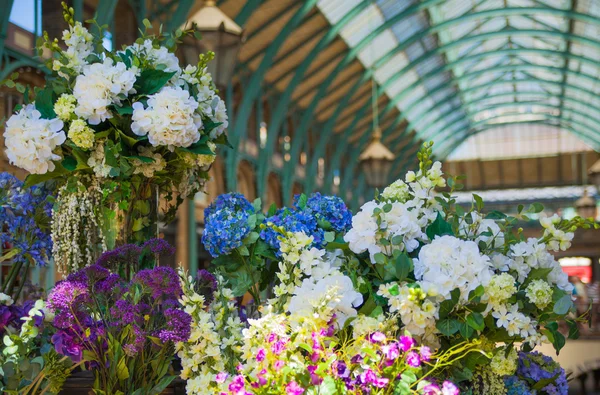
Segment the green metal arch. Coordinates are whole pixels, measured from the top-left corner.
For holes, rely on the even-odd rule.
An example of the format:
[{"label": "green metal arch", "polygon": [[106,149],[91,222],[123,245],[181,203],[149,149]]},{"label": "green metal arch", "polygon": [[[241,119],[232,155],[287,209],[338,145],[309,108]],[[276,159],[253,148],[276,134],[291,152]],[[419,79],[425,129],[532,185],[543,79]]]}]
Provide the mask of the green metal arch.
[{"label": "green metal arch", "polygon": [[50,71],[46,69],[43,64],[36,61],[31,58],[26,59],[22,59],[12,62],[5,64],[3,69],[0,72],[0,81],[5,79],[12,73],[16,70],[22,67],[30,67],[38,69],[42,71],[46,74]]},{"label": "green metal arch", "polygon": [[306,72],[310,67],[320,52],[330,44],[337,36],[340,30],[365,8],[369,4],[366,2],[361,2],[350,11],[323,36],[302,62],[295,70],[294,76],[283,93],[278,99],[278,103],[268,126],[269,130],[265,147],[263,154],[259,157],[257,176],[257,190],[258,196],[262,196],[264,191],[271,163],[271,155],[274,150],[274,145],[278,140],[279,134],[282,124],[286,117],[289,104],[294,91],[301,82]]},{"label": "green metal arch", "polygon": [[[443,2],[443,0],[427,0],[416,4],[408,8],[386,21],[380,26],[370,33],[348,52],[348,54],[337,64],[335,68],[320,85],[318,90],[310,104],[305,111],[301,119],[299,127],[296,129],[290,153],[291,158],[297,158],[302,144],[306,137],[306,134],[314,116],[314,112],[320,100],[324,98],[329,87],[341,71],[356,58],[361,49],[367,45],[387,28],[393,26],[399,21],[413,14],[436,4]],[[289,195],[294,178],[294,174],[292,161],[287,162],[282,184],[285,193]],[[363,74],[362,83],[368,81],[374,71],[368,70]]]},{"label": "green metal arch", "polygon": [[[523,48],[522,50],[507,49],[490,51],[455,60],[440,67],[424,75],[416,82],[407,88],[401,93],[393,98],[379,116],[384,117],[395,105],[410,92],[427,80],[434,78],[444,71],[449,70],[459,64],[483,58],[487,56],[507,55],[525,52],[571,58],[598,67],[598,63],[588,58],[559,51]],[[596,78],[585,74],[577,73],[567,69],[538,65],[524,65],[522,66],[512,65],[500,66],[490,69],[476,71],[451,80],[429,92],[429,95],[418,100],[402,111],[397,121],[384,132],[384,137],[402,122],[416,105],[435,93],[451,86],[467,78],[474,78],[478,75],[482,75],[488,72],[504,71],[499,67],[506,67],[505,71],[514,71],[516,67],[533,69],[542,69],[555,71],[561,73],[567,72],[568,73],[586,77],[591,81],[596,81]],[[378,98],[384,91],[393,81],[389,79],[377,91]],[[482,36],[489,37],[488,33],[482,35],[470,36],[470,40],[478,40]],[[513,31],[493,32],[503,36],[515,32]],[[456,42],[439,48],[447,48],[456,45],[461,45]],[[414,64],[410,63],[404,70],[411,68]],[[325,146],[327,144],[330,136],[326,136]],[[468,90],[464,90],[458,93],[463,95]],[[600,41],[595,43],[600,49]],[[397,72],[395,78],[400,78]],[[410,126],[406,130],[408,131],[412,130]],[[366,102],[365,107],[371,105]],[[361,79],[359,82],[365,83]]]},{"label": "green metal arch", "polygon": [[[289,35],[304,18],[313,8],[317,0],[306,0],[304,3],[292,17],[275,38],[268,47],[260,64],[253,74],[246,88],[238,111],[236,115],[236,119],[233,131],[230,135],[230,141],[232,146],[235,151],[239,149],[241,141],[245,138],[247,130],[247,123],[251,113],[252,106],[260,91],[265,74],[269,69],[274,59],[276,54]],[[227,156],[227,182],[230,190],[235,190],[237,187],[237,176],[236,178],[237,165],[239,158],[235,153]]]}]

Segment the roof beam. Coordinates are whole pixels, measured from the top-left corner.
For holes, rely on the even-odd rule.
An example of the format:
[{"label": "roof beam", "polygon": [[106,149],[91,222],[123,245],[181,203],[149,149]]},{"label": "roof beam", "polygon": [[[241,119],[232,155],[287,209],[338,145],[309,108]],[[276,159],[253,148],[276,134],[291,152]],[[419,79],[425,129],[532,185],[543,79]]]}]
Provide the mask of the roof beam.
[{"label": "roof beam", "polygon": [[[246,88],[236,116],[234,128],[229,137],[235,153],[245,138],[247,131],[247,125],[252,109],[253,104],[258,95],[265,76],[282,44],[286,41],[288,37],[302,21],[307,14],[312,10],[317,0],[306,0],[298,10],[269,45],[260,64],[253,74]],[[236,175],[238,156],[232,154],[227,157],[228,164],[227,167],[228,172],[227,179],[229,188],[233,190],[237,189],[237,179]]]},{"label": "roof beam", "polygon": [[[560,113],[561,118],[564,118],[563,114],[563,110],[565,98],[566,88],[566,84],[568,76],[567,70],[569,69],[570,63],[570,59],[568,56],[571,52],[572,41],[567,39],[565,48],[564,59],[564,69],[561,86],[561,93],[559,97],[561,102],[559,107]],[[569,34],[575,34],[575,22],[571,17],[569,20],[569,26],[568,30]],[[571,11],[576,11],[578,3],[578,0],[571,0]]]},{"label": "roof beam", "polygon": [[168,18],[167,17],[166,30],[168,32],[173,32],[185,23],[187,19],[189,13],[192,7],[195,2],[194,0],[181,0],[177,2],[177,7],[174,13]]}]

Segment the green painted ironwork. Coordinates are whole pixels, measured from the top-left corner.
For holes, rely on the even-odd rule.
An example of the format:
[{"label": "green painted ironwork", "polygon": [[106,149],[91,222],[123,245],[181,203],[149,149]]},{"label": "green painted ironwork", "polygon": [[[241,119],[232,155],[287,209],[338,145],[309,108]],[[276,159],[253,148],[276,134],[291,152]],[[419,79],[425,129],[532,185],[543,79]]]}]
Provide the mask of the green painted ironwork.
[{"label": "green painted ironwork", "polygon": [[168,17],[166,25],[166,31],[171,32],[176,30],[186,22],[188,15],[191,9],[195,2],[195,0],[179,0],[177,3],[177,7],[173,13]]},{"label": "green painted ironwork", "polygon": [[[247,131],[247,123],[250,116],[252,105],[256,99],[263,81],[265,75],[272,63],[276,54],[289,35],[293,32],[296,27],[313,8],[317,0],[307,0],[299,9],[271,43],[264,53],[264,57],[247,85],[238,111],[236,115],[236,120],[235,127],[230,135],[230,141],[234,150],[238,149],[241,143],[245,138]],[[227,163],[227,180],[229,188],[234,191],[237,187],[236,173],[237,165],[237,160],[235,155],[229,155]]]},{"label": "green painted ironwork", "polygon": [[252,14],[265,0],[247,0],[242,9],[235,18],[236,23],[241,26],[244,26],[249,18]]},{"label": "green painted ironwork", "polygon": [[189,264],[188,269],[190,273],[195,273],[198,269],[198,238],[196,218],[195,214],[196,206],[193,198],[187,202],[188,206],[188,256]]},{"label": "green painted ironwork", "polygon": [[[270,169],[271,157],[275,144],[279,137],[279,130],[286,117],[288,107],[295,89],[302,81],[306,72],[318,55],[322,51],[336,38],[339,31],[360,13],[367,5],[365,2],[361,2],[358,6],[349,11],[339,22],[335,24],[327,34],[323,36],[302,62],[295,70],[294,76],[279,99],[270,122],[265,149],[259,160],[257,179],[257,188],[260,194],[265,190],[266,181]],[[290,156],[294,160],[298,156]]]},{"label": "green painted ironwork", "polygon": [[97,22],[100,27],[106,24],[110,25],[114,18],[114,14],[118,0],[104,0],[100,1],[96,9],[95,18],[94,18]]},{"label": "green painted ironwork", "polygon": [[5,41],[7,37],[7,32],[9,21],[10,16],[14,2],[14,0],[2,0],[2,8],[4,11],[0,17],[0,59],[2,59],[4,53]]}]

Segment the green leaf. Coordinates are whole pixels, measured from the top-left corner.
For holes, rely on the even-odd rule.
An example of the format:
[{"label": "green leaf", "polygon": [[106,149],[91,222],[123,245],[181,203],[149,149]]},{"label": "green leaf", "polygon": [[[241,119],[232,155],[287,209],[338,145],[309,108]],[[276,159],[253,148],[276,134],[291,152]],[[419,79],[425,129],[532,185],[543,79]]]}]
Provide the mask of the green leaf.
[{"label": "green leaf", "polygon": [[533,390],[539,391],[540,390],[548,385],[553,384],[559,376],[561,374],[559,373],[554,376],[550,378],[542,379],[537,380],[535,383],[531,388]]},{"label": "green leaf", "polygon": [[460,325],[458,321],[454,319],[444,318],[446,319],[439,320],[436,325],[437,329],[444,335],[446,336],[450,336],[454,334],[459,331]]},{"label": "green leaf", "polygon": [[215,154],[210,148],[206,142],[197,142],[188,147],[182,147],[181,149],[185,151],[191,152],[198,155],[209,155],[214,156]]},{"label": "green leaf", "polygon": [[55,95],[53,91],[49,86],[44,89],[39,91],[36,95],[35,101],[35,105],[36,109],[40,112],[42,118],[47,119],[51,119],[56,118],[56,114],[54,110]]},{"label": "green leaf", "polygon": [[327,375],[323,380],[318,389],[318,394],[323,395],[336,395],[338,392],[336,387],[336,383],[332,376]]},{"label": "green leaf", "polygon": [[395,263],[395,269],[397,280],[401,281],[405,280],[413,269],[413,265],[412,261],[405,252],[397,256]]},{"label": "green leaf", "polygon": [[478,297],[482,297],[485,292],[485,288],[481,285],[478,286],[478,287],[470,292],[468,297],[469,301],[470,301]]},{"label": "green leaf", "polygon": [[150,390],[149,395],[156,395],[161,394],[176,377],[177,376],[167,376],[163,378],[162,378],[160,382],[154,387]]},{"label": "green leaf", "polygon": [[415,373],[409,370],[405,370],[407,371],[402,372],[401,379],[403,381],[410,385],[416,381],[417,379]]},{"label": "green leaf", "polygon": [[140,76],[136,80],[136,82],[134,86],[138,94],[145,95],[151,95],[159,91],[175,74],[175,72],[166,72],[158,70],[150,69],[146,69],[141,72]]},{"label": "green leaf", "polygon": [[494,210],[494,211],[489,212],[485,217],[487,219],[497,220],[501,220],[506,219],[507,215],[499,211]]},{"label": "green leaf", "polygon": [[133,108],[130,106],[122,106],[124,107],[115,106],[115,108],[116,112],[120,115],[129,115],[133,114]]},{"label": "green leaf", "polygon": [[374,255],[375,262],[378,264],[382,264],[382,265],[387,263],[387,258],[383,253],[379,252]]},{"label": "green leaf", "polygon": [[305,194],[301,194],[298,199],[297,205],[299,209],[303,210],[306,206],[308,198]]},{"label": "green leaf", "polygon": [[68,170],[63,167],[60,163],[55,163],[56,167],[54,171],[43,174],[30,174],[26,177],[24,185],[25,188],[28,188],[32,186],[64,175],[68,173]]},{"label": "green leaf", "polygon": [[77,161],[74,157],[70,156],[68,156],[63,159],[61,163],[64,168],[70,172],[75,171],[77,167]]},{"label": "green leaf", "polygon": [[531,204],[528,210],[529,213],[539,213],[543,211],[544,210],[544,206],[541,204],[536,202]]},{"label": "green leaf", "polygon": [[454,303],[458,303],[458,302],[460,298],[461,292],[459,288],[455,288],[450,292],[451,298],[454,302]]},{"label": "green leaf", "polygon": [[573,320],[566,320],[567,323],[569,327],[569,331],[568,338],[574,340],[579,338],[580,334],[579,330],[579,326],[577,322]]},{"label": "green leaf", "polygon": [[217,137],[213,142],[216,144],[222,145],[226,146],[230,148],[234,148],[233,147],[230,143],[226,134],[224,133],[223,133]]},{"label": "green leaf", "polygon": [[558,315],[563,315],[567,314],[572,307],[573,306],[573,302],[570,295],[564,295],[555,303],[553,308],[553,312]]},{"label": "green leaf", "polygon": [[126,380],[126,379],[130,377],[130,374],[125,362],[125,358],[121,358],[118,363],[117,368],[117,376],[120,381]]},{"label": "green leaf", "polygon": [[484,330],[485,327],[484,318],[482,314],[476,312],[472,312],[472,313],[468,315],[466,321],[469,326],[474,329],[480,331]]},{"label": "green leaf", "polygon": [[277,205],[276,207],[275,203],[272,203],[269,208],[268,212],[267,213],[267,217],[271,217],[275,215],[277,212]]},{"label": "green leaf", "polygon": [[333,232],[325,232],[324,235],[324,240],[328,243],[330,243],[334,241],[335,239],[335,233]]},{"label": "green leaf", "polygon": [[446,318],[452,311],[456,305],[456,304],[457,303],[452,300],[445,300],[440,303],[439,312],[439,318],[442,319]]},{"label": "green leaf", "polygon": [[443,219],[439,212],[434,222],[429,225],[426,230],[426,234],[429,239],[432,240],[437,236],[449,235],[453,235],[453,233],[451,225]]},{"label": "green leaf", "polygon": [[474,330],[471,326],[466,323],[463,322],[459,324],[459,331],[460,335],[466,339],[470,338],[474,335],[475,331]]},{"label": "green leaf", "polygon": [[476,207],[478,211],[482,211],[482,210],[484,206],[483,200],[479,195],[475,194],[472,195],[475,202],[475,207]]},{"label": "green leaf", "polygon": [[208,118],[204,118],[203,123],[204,133],[208,134],[213,130],[224,123],[221,122],[214,122],[212,119]]}]

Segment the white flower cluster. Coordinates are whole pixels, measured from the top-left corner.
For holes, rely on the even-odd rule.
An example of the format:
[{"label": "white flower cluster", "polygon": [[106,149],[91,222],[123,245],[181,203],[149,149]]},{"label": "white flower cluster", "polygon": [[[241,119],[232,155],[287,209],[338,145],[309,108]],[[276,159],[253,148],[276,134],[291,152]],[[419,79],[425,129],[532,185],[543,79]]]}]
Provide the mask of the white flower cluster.
[{"label": "white flower cluster", "polygon": [[487,287],[485,289],[485,295],[488,305],[492,308],[505,304],[517,291],[514,277],[507,273],[501,273],[501,274],[492,276]]},{"label": "white flower cluster", "polygon": [[53,68],[55,71],[59,71],[59,76],[68,77],[66,74],[60,71],[63,68],[71,69],[78,73],[82,71],[83,67],[87,64],[86,58],[93,52],[93,37],[85,27],[79,22],[75,22],[74,26],[70,26],[68,30],[64,30],[62,38],[67,47],[67,51],[63,51],[67,64],[63,63],[61,60],[57,59],[53,61]]},{"label": "white flower cluster", "polygon": [[460,236],[473,240],[478,244],[480,242],[484,242],[489,248],[500,248],[504,246],[505,242],[504,234],[497,223],[491,219],[485,219],[477,212],[474,211],[470,213],[471,223],[469,224],[465,221],[461,222],[459,230]]},{"label": "white flower cluster", "polygon": [[[202,395],[215,394],[216,374],[228,370],[233,371],[241,355],[242,333],[243,325],[240,320],[231,290],[220,286],[213,294],[213,301],[208,307],[203,297],[194,290],[192,277],[187,275],[180,269],[179,273],[183,291],[183,295],[180,302],[185,312],[192,316],[191,336],[186,343],[176,343],[176,350],[182,364],[181,378],[187,380],[186,389],[187,394]],[[217,282],[221,283],[223,279],[219,278]]]},{"label": "white flower cluster", "polygon": [[432,294],[428,295],[425,291],[418,287],[410,286],[407,284],[388,283],[380,286],[377,294],[387,299],[390,309],[390,313],[398,313],[405,328],[409,332],[413,335],[418,336],[430,334],[435,331],[436,319],[439,318],[439,306]]},{"label": "white flower cluster", "polygon": [[358,254],[368,251],[372,263],[376,263],[375,255],[379,252],[391,257],[394,250],[402,250],[411,252],[418,248],[419,243],[428,240],[424,231],[429,224],[435,220],[439,204],[435,199],[434,190],[436,186],[445,186],[445,181],[442,175],[440,162],[435,162],[430,170],[426,174],[409,172],[406,177],[406,183],[399,180],[384,190],[381,202],[373,201],[368,202],[362,206],[360,211],[353,217],[351,229],[344,237],[351,250]]},{"label": "white flower cluster", "polygon": [[95,174],[99,178],[106,178],[110,176],[110,172],[112,168],[110,165],[106,164],[106,159],[104,151],[104,141],[99,141],[96,145],[94,151],[92,151],[89,158],[88,157],[87,165],[91,167]]},{"label": "white flower cluster", "polygon": [[132,132],[140,136],[148,135],[149,142],[154,146],[166,146],[170,148],[177,147],[188,147],[199,140],[200,136],[199,129],[202,125],[201,115],[197,113],[198,103],[190,96],[189,92],[178,87],[165,87],[155,94],[148,97],[147,108],[140,102],[133,103]]},{"label": "white flower cluster", "polygon": [[[269,303],[274,305],[281,301],[285,304],[289,296],[293,294],[295,288],[301,284],[302,271],[308,266],[312,267],[317,259],[322,257],[322,254],[314,254],[312,249],[307,248],[313,242],[313,238],[302,232],[287,233],[285,237],[280,237],[280,250],[282,254],[282,258],[278,263],[278,270],[276,275],[280,283],[274,287],[273,292],[276,298],[269,300]],[[304,263],[299,263],[302,257]]]},{"label": "white flower cluster", "polygon": [[59,272],[64,274],[74,272],[86,266],[93,264],[96,258],[95,251],[106,251],[106,244],[101,225],[102,219],[97,211],[102,199],[102,192],[95,182],[87,189],[80,183],[76,191],[72,192],[67,189],[67,183],[59,189],[56,199],[56,208],[52,216],[51,235],[53,243],[52,250],[53,258]]},{"label": "white flower cluster", "polygon": [[539,279],[533,281],[526,287],[526,295],[530,302],[536,305],[539,309],[543,309],[547,306],[552,302],[552,297],[553,291],[551,286],[546,281]]},{"label": "white flower cluster", "polygon": [[113,104],[120,105],[122,98],[129,94],[135,93],[134,85],[138,71],[135,67],[128,69],[124,63],[120,62],[114,63],[112,59],[106,58],[103,63],[96,63],[84,66],[81,74],[77,76],[73,90],[73,94],[77,101],[77,104],[74,111],[77,116],[82,118],[92,125],[97,125],[106,120],[113,117],[108,107]]},{"label": "white flower cluster", "polygon": [[0,305],[10,306],[11,305],[14,303],[14,300],[8,295],[1,292],[0,293]]},{"label": "white flower cluster", "polygon": [[498,328],[503,328],[507,330],[509,336],[519,336],[523,338],[525,342],[529,343],[533,346],[539,345],[547,340],[546,336],[537,332],[537,322],[528,316],[519,311],[519,306],[516,304],[508,304],[496,307],[492,313],[492,316],[497,319],[496,324]]},{"label": "white flower cluster", "polygon": [[534,238],[531,238],[525,241],[512,245],[508,254],[507,265],[511,273],[514,273],[518,281],[522,284],[533,269],[552,269],[547,277],[548,282],[555,285],[562,290],[571,293],[573,289],[573,285],[569,283],[568,276],[562,269],[560,265],[548,250],[548,246]]},{"label": "white flower cluster", "polygon": [[540,223],[545,230],[544,231],[543,237],[549,237],[548,248],[553,251],[566,251],[571,245],[574,235],[574,233],[562,231],[557,229],[556,226],[562,219],[555,213],[552,217],[540,217]]},{"label": "white flower cluster", "polygon": [[7,156],[11,164],[15,165],[35,174],[42,174],[55,169],[54,161],[62,158],[53,151],[67,139],[63,129],[63,123],[59,118],[49,119],[42,119],[40,113],[33,104],[29,104],[8,119],[4,134]]},{"label": "white flower cluster", "polygon": [[442,236],[434,239],[430,244],[423,246],[419,252],[418,259],[414,259],[414,274],[424,292],[438,294],[445,299],[451,299],[450,292],[458,287],[460,291],[460,301],[467,302],[469,293],[481,285],[485,287],[490,282],[493,273],[489,257],[481,254],[475,242],[462,240],[452,236]]},{"label": "white flower cluster", "polygon": [[171,52],[165,47],[159,46],[155,48],[153,45],[152,40],[146,39],[142,44],[136,43],[126,48],[125,51],[129,50],[138,57],[146,59],[153,67],[159,66],[159,65],[163,67],[163,71],[170,73],[171,72],[179,72],[180,70],[179,61],[175,54]]}]

